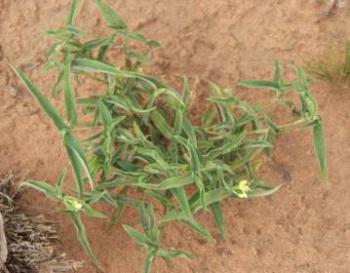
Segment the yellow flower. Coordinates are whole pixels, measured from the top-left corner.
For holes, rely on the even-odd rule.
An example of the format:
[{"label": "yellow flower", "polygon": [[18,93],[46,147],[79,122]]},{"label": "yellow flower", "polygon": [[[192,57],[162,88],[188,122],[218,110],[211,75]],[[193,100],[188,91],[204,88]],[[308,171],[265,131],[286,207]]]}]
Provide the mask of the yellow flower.
[{"label": "yellow flower", "polygon": [[247,180],[242,180],[239,182],[238,189],[245,193],[250,191],[252,189],[249,186],[249,184]]},{"label": "yellow flower", "polygon": [[72,210],[76,212],[82,209],[83,205],[81,201],[79,199],[69,196],[65,196],[64,198],[64,202],[68,210]]},{"label": "yellow flower", "polygon": [[234,187],[233,191],[238,197],[246,199],[247,197],[248,199],[248,195],[247,193],[251,191],[251,188],[249,186],[249,182],[246,180],[241,180],[238,184],[238,185]]}]

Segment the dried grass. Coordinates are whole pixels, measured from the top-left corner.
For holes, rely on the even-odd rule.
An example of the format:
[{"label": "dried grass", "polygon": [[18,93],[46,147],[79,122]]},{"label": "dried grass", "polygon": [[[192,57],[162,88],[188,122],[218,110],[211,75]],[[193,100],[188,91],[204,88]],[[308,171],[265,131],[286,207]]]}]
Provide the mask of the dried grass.
[{"label": "dried grass", "polygon": [[6,267],[10,273],[51,273],[74,272],[83,265],[78,262],[71,261],[66,259],[65,255],[59,255],[55,252],[54,243],[58,240],[57,231],[54,224],[46,220],[43,216],[29,217],[20,210],[16,203],[16,199],[20,193],[14,184],[15,180],[13,173],[0,178],[0,211],[3,216],[4,222],[5,233],[7,241],[8,255],[6,263]]}]

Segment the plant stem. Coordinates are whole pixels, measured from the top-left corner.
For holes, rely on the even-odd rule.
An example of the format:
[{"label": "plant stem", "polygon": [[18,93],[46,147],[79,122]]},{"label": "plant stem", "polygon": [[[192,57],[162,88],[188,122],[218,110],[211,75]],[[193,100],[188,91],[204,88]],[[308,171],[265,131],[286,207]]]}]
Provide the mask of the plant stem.
[{"label": "plant stem", "polygon": [[[296,126],[305,125],[312,121],[312,119],[310,118],[302,118],[290,123],[285,124],[278,126],[278,129],[281,131],[287,131],[288,129],[296,127]],[[269,132],[269,129],[267,128],[265,129],[261,129],[249,132],[248,134],[265,134]]]}]

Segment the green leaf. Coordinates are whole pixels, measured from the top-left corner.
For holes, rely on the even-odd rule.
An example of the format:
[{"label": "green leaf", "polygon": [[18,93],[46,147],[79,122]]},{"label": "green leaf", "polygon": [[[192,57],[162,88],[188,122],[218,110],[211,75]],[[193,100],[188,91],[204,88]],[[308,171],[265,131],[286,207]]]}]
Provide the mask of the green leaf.
[{"label": "green leaf", "polygon": [[93,191],[90,191],[91,196],[88,196],[90,197],[84,199],[87,204],[91,205],[97,202],[102,200],[108,193],[106,190],[97,190]]},{"label": "green leaf", "polygon": [[99,100],[98,102],[98,106],[103,123],[105,127],[105,128],[109,128],[111,125],[113,121],[111,114],[109,110],[105,104],[102,100]]},{"label": "green leaf", "polygon": [[183,87],[182,98],[184,105],[188,105],[189,104],[190,96],[190,87],[188,79],[185,75],[183,78]]},{"label": "green leaf", "polygon": [[85,203],[83,203],[83,207],[82,209],[88,216],[98,218],[107,218],[106,215],[101,212],[98,211],[93,209],[91,206]]},{"label": "green leaf", "polygon": [[145,232],[146,232],[151,229],[155,226],[155,221],[156,221],[154,213],[153,206],[152,205],[147,203],[143,203],[141,206],[140,210],[141,218],[141,224]]},{"label": "green leaf", "polygon": [[[225,188],[220,188],[212,190],[206,192],[204,196],[205,197],[205,201],[207,205],[210,205],[214,203],[220,202],[232,196],[232,192],[229,191]],[[191,202],[191,207],[194,212],[197,212],[199,209],[203,209],[202,204],[203,203],[199,200],[194,200],[196,201]]]},{"label": "green leaf", "polygon": [[161,257],[168,260],[168,259],[172,259],[175,258],[180,257],[188,259],[193,259],[193,257],[189,254],[183,251],[179,250],[167,250],[159,249],[157,252],[157,256]]},{"label": "green leaf", "polygon": [[268,89],[270,89],[277,90],[279,87],[278,83],[272,81],[260,80],[247,80],[239,83],[239,86],[250,88]]},{"label": "green leaf", "polygon": [[139,245],[144,246],[142,247],[156,246],[153,242],[149,240],[146,236],[138,231],[132,227],[127,225],[123,225],[123,228],[132,239]]},{"label": "green leaf", "polygon": [[82,169],[86,174],[92,190],[95,187],[87,161],[85,157],[84,152],[80,145],[78,141],[70,132],[66,132],[64,135],[64,144],[72,166],[74,172],[77,188],[78,194],[81,196],[83,193],[84,181],[82,175]]},{"label": "green leaf", "polygon": [[300,91],[306,91],[308,88],[308,86],[311,81],[310,80],[306,75],[302,68],[298,66],[295,66],[295,72],[298,80],[297,85],[299,85]]},{"label": "green leaf", "polygon": [[[216,189],[205,192],[204,196],[205,200],[205,204],[209,206],[210,205],[214,203],[222,201],[231,197],[232,197],[232,192],[224,188],[218,188],[220,189]],[[166,214],[161,220],[162,223],[164,223],[177,220],[183,220],[185,217],[185,213],[179,208],[180,209],[175,209]],[[191,212],[192,210],[194,214],[195,213],[204,208],[202,202],[200,198],[200,193],[196,194],[197,198],[191,199],[190,202]]]},{"label": "green leaf", "polygon": [[159,184],[159,188],[163,190],[167,190],[185,186],[191,184],[195,182],[195,180],[193,177],[189,176],[185,177],[181,176],[174,176],[176,177],[171,177],[164,180]]},{"label": "green leaf", "polygon": [[79,8],[80,0],[72,0],[70,8],[66,21],[66,26],[73,26],[74,24],[75,18],[78,12]]},{"label": "green leaf", "polygon": [[158,41],[147,39],[141,34],[140,33],[132,32],[125,30],[121,30],[123,31],[118,31],[118,35],[119,34],[125,37],[130,39],[135,40],[142,43],[147,45],[152,48],[159,47],[160,45]]},{"label": "green leaf", "polygon": [[71,73],[71,60],[72,56],[69,54],[67,54],[66,57],[64,64],[63,79],[63,86],[65,98],[65,106],[66,114],[68,118],[68,120],[71,126],[73,126],[76,124],[77,120],[76,106],[75,97],[74,91],[70,81]]},{"label": "green leaf", "polygon": [[[118,68],[114,66],[106,64],[102,62],[94,60],[83,58],[79,58],[74,60],[73,59],[72,65],[74,69],[89,72],[97,72],[120,76],[124,75],[122,71]],[[130,72],[125,72],[125,75],[131,75]]]},{"label": "green leaf", "polygon": [[138,73],[130,71],[125,71],[118,68],[114,66],[106,64],[100,61],[87,59],[83,58],[79,59],[79,58],[72,61],[72,67],[76,70],[88,72],[96,72],[108,74],[128,78],[139,78],[153,86],[155,85],[152,83],[142,75]]},{"label": "green leaf", "polygon": [[319,119],[314,123],[313,128],[313,140],[315,152],[318,163],[320,170],[321,176],[324,180],[326,183],[328,180],[328,168],[327,163],[326,148],[324,132],[322,121]]},{"label": "green leaf", "polygon": [[184,113],[185,112],[180,109],[176,111],[174,125],[174,134],[177,135],[181,135],[183,128]]},{"label": "green leaf", "polygon": [[54,30],[50,30],[44,33],[46,35],[50,36],[54,36],[58,38],[65,39],[70,38],[70,36],[79,36],[84,34],[85,33],[79,30],[80,29],[75,28],[72,26],[67,26],[63,29]]},{"label": "green leaf", "polygon": [[214,159],[220,156],[230,153],[235,149],[241,145],[243,141],[246,137],[246,133],[244,130],[243,132],[237,135],[233,135],[233,136],[228,138],[227,143],[224,143],[223,145],[213,149],[208,152],[204,157],[209,161]]},{"label": "green leaf", "polygon": [[141,215],[141,224],[147,236],[155,245],[159,245],[160,235],[160,231],[156,221],[156,218],[153,206],[152,204],[146,202],[141,205],[140,211]]},{"label": "green leaf", "polygon": [[105,3],[105,1],[101,0],[96,0],[96,3],[100,11],[102,16],[110,28],[113,28],[119,30],[126,29],[127,27],[120,17],[112,8],[112,7]]},{"label": "green leaf", "polygon": [[76,189],[79,196],[82,197],[84,190],[84,181],[82,175],[82,171],[81,169],[79,160],[77,158],[73,149],[66,145],[66,151],[68,156],[70,160],[71,166],[73,170],[75,183],[76,185]]},{"label": "green leaf", "polygon": [[165,137],[169,139],[172,139],[173,137],[173,131],[166,121],[162,114],[160,114],[160,112],[156,110],[155,110],[153,111],[152,112],[151,117],[154,124],[163,135]]},{"label": "green leaf", "polygon": [[12,67],[12,68],[23,83],[29,92],[32,94],[39,104],[44,111],[51,119],[59,130],[64,130],[68,127],[67,126],[64,122],[60,116],[60,115],[56,109],[47,99],[43,94],[19,69],[16,69]]},{"label": "green leaf", "polygon": [[165,194],[162,194],[156,191],[150,190],[146,190],[145,193],[157,200],[161,203],[163,207],[169,210],[173,209],[173,205],[171,201],[172,200],[169,200]]},{"label": "green leaf", "polygon": [[56,189],[58,193],[62,196],[63,189],[65,181],[66,181],[67,170],[65,169],[63,169],[60,174],[56,182]]},{"label": "green leaf", "polygon": [[56,188],[45,182],[38,181],[32,180],[28,180],[23,182],[22,181],[21,185],[30,187],[39,191],[43,193],[49,198],[57,201],[60,200],[60,195],[57,190]]},{"label": "green leaf", "polygon": [[206,111],[202,116],[201,121],[204,126],[210,126],[214,121],[217,116],[217,112],[216,108],[212,107],[211,107],[206,110]]},{"label": "green leaf", "polygon": [[283,79],[282,74],[281,67],[278,61],[276,61],[274,65],[273,78],[273,82],[278,86],[277,90],[280,91],[285,91],[280,89],[284,88],[283,87]]},{"label": "green leaf", "polygon": [[191,221],[195,221],[194,220],[190,206],[188,202],[188,198],[185,190],[182,186],[181,188],[176,188],[172,190],[173,193],[178,202],[180,207],[184,214],[187,219]]},{"label": "green leaf", "polygon": [[112,36],[107,38],[101,39],[97,39],[88,41],[82,44],[82,50],[89,51],[93,50],[93,49],[105,46],[109,46],[109,45],[113,44],[114,40],[114,35]]},{"label": "green leaf", "polygon": [[69,213],[69,215],[76,229],[77,237],[81,245],[92,262],[95,267],[102,271],[104,271],[101,266],[99,262],[94,254],[92,250],[88,239],[86,233],[85,227],[81,219],[81,217],[79,213]]},{"label": "green leaf", "polygon": [[226,238],[226,230],[225,226],[224,219],[220,205],[220,204],[221,203],[217,202],[210,205],[211,212],[213,213],[213,214],[216,225],[218,228],[223,238]]},{"label": "green leaf", "polygon": [[63,78],[64,72],[62,71],[57,78],[56,82],[52,90],[52,95],[55,97],[57,97],[60,93],[62,89]]},{"label": "green leaf", "polygon": [[273,194],[277,192],[283,185],[284,184],[281,184],[275,187],[271,187],[268,189],[259,190],[255,190],[251,192],[248,192],[248,199],[254,199],[260,197],[265,197]]},{"label": "green leaf", "polygon": [[136,60],[136,61],[144,64],[148,64],[149,62],[149,58],[146,56],[148,55],[140,54],[137,52],[133,50],[130,50],[126,48],[124,50],[126,55],[127,55],[128,58]]},{"label": "green leaf", "polygon": [[124,211],[125,211],[125,206],[122,202],[119,206],[120,207],[115,208],[112,215],[109,223],[108,224],[108,229],[110,229],[118,223],[119,223]]},{"label": "green leaf", "polygon": [[103,62],[105,58],[107,52],[110,46],[111,45],[104,45],[100,47],[98,53],[97,60]]},{"label": "green leaf", "polygon": [[193,220],[188,220],[187,219],[183,220],[184,223],[195,231],[196,233],[200,235],[205,239],[211,241],[213,240],[213,238],[208,230],[197,223]]},{"label": "green leaf", "polygon": [[239,148],[242,149],[256,149],[271,148],[272,146],[273,145],[269,142],[264,140],[252,140],[250,141],[245,141],[241,147]]}]

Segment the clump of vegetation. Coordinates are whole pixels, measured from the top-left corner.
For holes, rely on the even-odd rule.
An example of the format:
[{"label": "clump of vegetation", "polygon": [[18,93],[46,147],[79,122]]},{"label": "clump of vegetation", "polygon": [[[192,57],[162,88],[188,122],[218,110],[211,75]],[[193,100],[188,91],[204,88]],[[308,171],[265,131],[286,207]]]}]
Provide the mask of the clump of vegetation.
[{"label": "clump of vegetation", "polygon": [[[234,96],[231,89],[211,84],[212,95],[207,99],[208,105],[199,124],[193,124],[189,111],[190,89],[188,81],[184,78],[182,91],[180,92],[157,79],[142,72],[142,65],[147,62],[149,51],[159,46],[158,42],[146,38],[141,34],[130,31],[117,13],[102,0],[97,0],[96,4],[112,33],[108,37],[84,41],[83,32],[75,27],[74,23],[80,1],[73,0],[64,28],[47,32],[56,39],[49,52],[48,68],[57,70],[59,76],[53,92],[56,97],[63,91],[65,107],[65,119],[35,85],[20,70],[15,69],[18,76],[59,130],[74,175],[75,189],[65,186],[67,170],[63,170],[54,186],[44,182],[31,180],[23,183],[40,191],[60,204],[75,226],[78,239],[95,266],[103,270],[90,245],[81,215],[85,214],[91,217],[108,218],[104,213],[95,209],[94,204],[103,202],[114,208],[113,214],[108,217],[111,225],[119,223],[124,210],[129,207],[139,210],[141,229],[126,225],[122,225],[127,234],[148,252],[143,272],[149,272],[156,257],[167,259],[178,257],[191,258],[185,251],[165,249],[161,241],[163,228],[168,222],[179,221],[209,241],[213,236],[207,229],[196,221],[195,214],[202,211],[211,213],[220,233],[225,237],[226,228],[221,208],[222,201],[229,199],[249,199],[272,194],[281,187],[271,187],[257,177],[257,170],[271,150],[276,136],[292,128],[312,128],[316,155],[323,179],[327,180],[327,169],[322,122],[314,99],[308,88],[310,80],[299,67],[295,68],[296,80],[284,81],[280,66],[276,63],[272,81],[245,81],[239,84],[247,88],[270,89],[275,96],[267,109],[283,105],[293,113],[288,123],[278,124],[267,114],[265,105],[251,105]],[[78,97],[74,89],[73,77],[83,83],[86,78],[96,81],[101,90],[89,97]],[[109,52],[118,49],[123,56],[123,64],[110,58]],[[82,128],[92,134],[81,142],[75,135]],[[293,92],[301,103],[295,104],[285,96]],[[130,42],[137,42],[142,45],[144,51],[136,50]],[[153,209],[162,205],[164,210]]]},{"label": "clump of vegetation", "polygon": [[41,216],[35,217],[28,217],[26,214],[22,213],[16,203],[19,192],[16,187],[13,174],[0,177],[0,216],[3,215],[4,229],[0,229],[5,235],[7,240],[2,240],[0,248],[2,253],[6,253],[4,258],[5,266],[0,268],[0,272],[23,273],[52,272],[53,273],[74,272],[83,265],[81,263],[67,260],[64,255],[56,255],[53,244],[57,241],[57,232],[54,224],[50,223]]},{"label": "clump of vegetation", "polygon": [[347,42],[340,56],[338,48],[334,49],[326,56],[321,61],[314,65],[310,65],[308,69],[314,76],[322,80],[338,84],[343,84],[349,86],[350,84],[350,42]]}]

